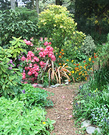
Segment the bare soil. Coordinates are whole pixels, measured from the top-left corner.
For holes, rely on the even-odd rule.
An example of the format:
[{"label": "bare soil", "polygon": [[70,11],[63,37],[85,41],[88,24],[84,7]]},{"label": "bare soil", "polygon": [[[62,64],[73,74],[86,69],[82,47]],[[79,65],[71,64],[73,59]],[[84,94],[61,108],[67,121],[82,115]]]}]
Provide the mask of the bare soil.
[{"label": "bare soil", "polygon": [[[54,125],[54,129],[51,133],[51,135],[81,135],[81,133],[77,133],[78,129],[75,127],[74,123],[75,121],[73,117],[73,107],[72,103],[73,105],[73,100],[76,95],[78,92],[78,90],[80,83],[76,83],[72,84],[55,88],[46,88],[47,91],[54,93],[54,95],[49,98],[53,101],[54,105],[52,108],[46,108],[47,114],[47,118],[49,118],[56,121],[56,123]],[[83,135],[88,135],[86,134],[85,134]]]}]

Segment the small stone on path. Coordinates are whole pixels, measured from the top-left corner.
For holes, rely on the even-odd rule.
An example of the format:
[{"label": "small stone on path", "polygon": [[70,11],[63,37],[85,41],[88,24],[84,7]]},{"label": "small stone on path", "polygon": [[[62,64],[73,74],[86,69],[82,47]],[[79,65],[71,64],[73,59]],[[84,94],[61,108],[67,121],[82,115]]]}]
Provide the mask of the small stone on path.
[{"label": "small stone on path", "polygon": [[94,127],[90,126],[86,128],[87,133],[90,134],[95,133],[93,132],[97,129]]},{"label": "small stone on path", "polygon": [[81,128],[90,126],[91,124],[92,123],[88,120],[86,120],[81,123]]}]

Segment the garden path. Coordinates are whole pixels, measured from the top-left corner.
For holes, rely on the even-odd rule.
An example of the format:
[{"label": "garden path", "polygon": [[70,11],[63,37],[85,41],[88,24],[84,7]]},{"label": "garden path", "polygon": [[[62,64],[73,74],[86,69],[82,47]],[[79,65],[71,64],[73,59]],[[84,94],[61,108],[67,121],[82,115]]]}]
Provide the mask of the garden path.
[{"label": "garden path", "polygon": [[[49,118],[56,121],[56,123],[54,125],[54,129],[51,133],[51,135],[81,135],[81,133],[77,133],[78,129],[75,127],[74,122],[75,121],[72,116],[73,107],[72,102],[73,104],[73,99],[78,92],[78,88],[80,84],[81,83],[73,83],[75,84],[63,86],[55,88],[46,88],[47,91],[54,93],[54,95],[49,98],[53,101],[54,105],[52,108],[46,108],[47,114],[47,118]],[[86,135],[85,133],[84,135]]]}]

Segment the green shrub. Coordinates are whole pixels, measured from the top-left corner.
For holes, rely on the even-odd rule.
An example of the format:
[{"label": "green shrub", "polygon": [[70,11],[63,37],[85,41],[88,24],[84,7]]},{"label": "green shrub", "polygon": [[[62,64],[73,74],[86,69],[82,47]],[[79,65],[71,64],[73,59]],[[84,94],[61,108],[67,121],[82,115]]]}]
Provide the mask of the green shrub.
[{"label": "green shrub", "polygon": [[21,19],[20,21],[20,13],[12,10],[7,10],[5,11],[1,11],[0,14],[1,21],[0,22],[0,32],[1,30],[0,35],[1,33],[0,38],[0,42],[1,46],[3,46],[9,43],[9,42],[12,38],[13,36],[18,38],[19,37],[21,36],[23,39],[27,38],[25,39],[30,39],[31,37],[35,37],[37,33],[37,27],[32,21],[28,20],[23,20]]},{"label": "green shrub", "polygon": [[20,100],[24,102],[26,107],[30,107],[31,109],[31,106],[44,106],[42,107],[47,106],[53,106],[53,104],[51,100],[47,99],[48,95],[49,95],[51,94],[43,89],[39,88],[35,88],[30,84],[22,84],[23,88],[22,86],[22,94],[20,96]]},{"label": "green shrub", "polygon": [[7,50],[8,50],[8,51],[12,56],[12,57],[14,60],[18,58],[18,56],[22,53],[27,53],[26,48],[28,48],[28,46],[23,42],[25,41],[21,40],[21,37],[17,38],[13,37],[13,39],[14,40],[10,41],[10,45]]},{"label": "green shrub", "polygon": [[52,41],[54,47],[57,47],[61,49],[61,47],[63,44],[65,39],[67,38],[73,41],[73,45],[80,46],[84,39],[85,35],[85,34],[76,30],[76,27],[77,23],[75,23],[74,19],[70,16],[72,16],[66,8],[58,5],[49,5],[44,11],[39,14],[39,17],[38,26],[40,29],[41,36],[42,34],[47,35],[47,37],[53,38],[52,39],[53,43]]},{"label": "green shrub", "polygon": [[2,49],[4,48],[0,47],[0,94],[6,97],[15,95],[19,93],[19,89],[18,84],[20,84],[21,78],[20,74],[18,69],[15,68],[15,63],[10,58],[12,55],[6,50],[8,49]]},{"label": "green shrub", "polygon": [[12,100],[8,100],[3,97],[1,97],[0,100],[0,134],[10,134],[8,135],[14,134],[18,134],[22,135],[24,134],[29,135],[27,134],[36,135],[50,135],[50,131],[53,130],[53,125],[51,125],[55,122],[50,120],[45,118],[46,113],[43,109],[36,107],[32,110],[30,110],[26,109],[23,102],[16,99]]},{"label": "green shrub", "polygon": [[20,13],[19,20],[23,20],[21,21],[25,20],[28,21],[29,20],[33,22],[35,24],[37,24],[38,20],[38,16],[36,10],[32,10],[28,9],[25,7],[19,7],[15,9],[15,11]]},{"label": "green shrub", "polygon": [[94,45],[94,41],[90,35],[86,36],[86,37],[82,46],[81,45],[81,50],[84,54],[88,55],[88,56],[93,54],[96,48],[95,43]]}]

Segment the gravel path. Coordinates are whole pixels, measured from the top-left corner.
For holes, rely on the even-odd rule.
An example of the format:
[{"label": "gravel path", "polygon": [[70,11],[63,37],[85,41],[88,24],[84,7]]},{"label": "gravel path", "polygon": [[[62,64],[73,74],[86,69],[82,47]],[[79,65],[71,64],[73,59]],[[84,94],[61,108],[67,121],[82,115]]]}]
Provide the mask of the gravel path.
[{"label": "gravel path", "polygon": [[55,88],[46,88],[47,91],[54,93],[54,96],[52,96],[49,98],[53,101],[54,105],[52,108],[48,108],[46,109],[47,113],[47,118],[49,118],[56,121],[56,123],[54,125],[54,129],[51,133],[51,135],[79,135],[81,134],[77,134],[77,129],[74,125],[74,119],[72,117],[72,110],[73,112],[72,102],[74,97],[77,93],[78,92],[77,90],[80,84],[76,83],[75,84],[64,86],[59,87]]}]

